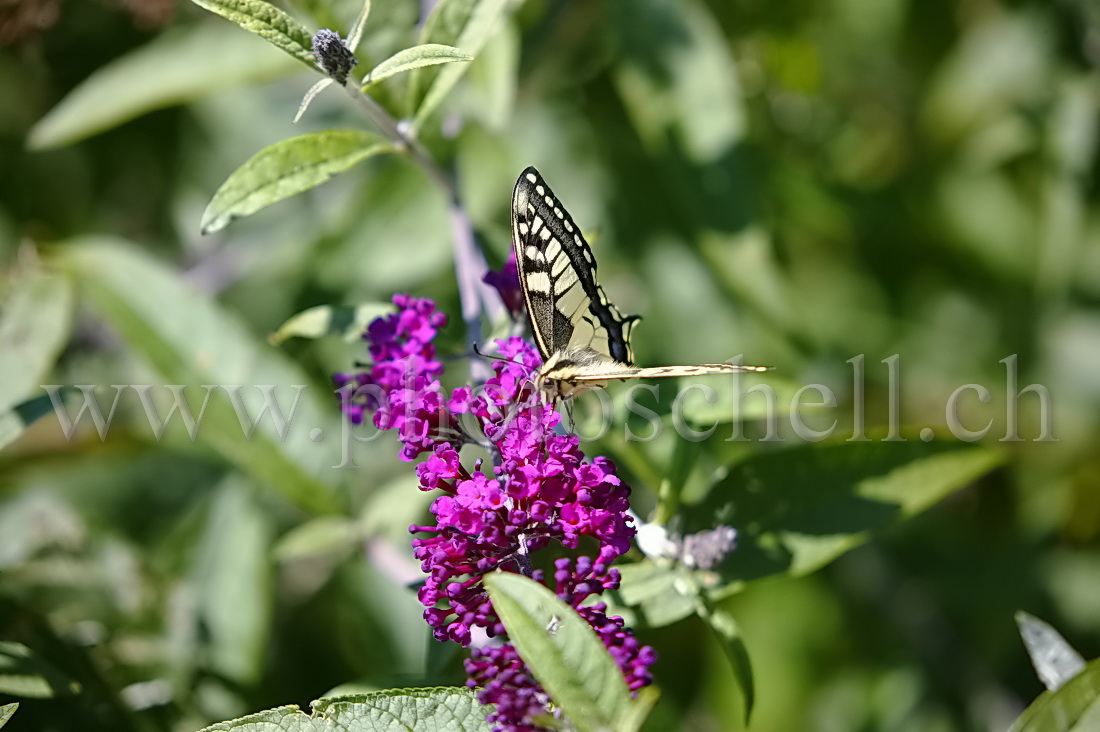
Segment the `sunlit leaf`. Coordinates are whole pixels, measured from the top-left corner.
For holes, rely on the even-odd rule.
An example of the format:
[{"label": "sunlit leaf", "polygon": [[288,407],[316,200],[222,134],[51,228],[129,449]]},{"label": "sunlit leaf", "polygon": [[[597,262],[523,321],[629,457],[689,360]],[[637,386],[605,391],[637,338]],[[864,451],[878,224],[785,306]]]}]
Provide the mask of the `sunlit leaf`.
[{"label": "sunlit leaf", "polygon": [[0,413],[6,412],[27,399],[41,394],[40,385],[67,341],[72,327],[74,296],[72,284],[66,277],[38,269],[29,269],[16,279],[0,311],[0,374],[4,375],[0,382]]},{"label": "sunlit leaf", "polygon": [[389,143],[380,143],[377,136],[361,130],[327,130],[308,134],[281,141],[262,150],[230,175],[218,190],[203,214],[201,228],[204,235],[222,229],[233,219],[249,215],[272,204],[320,185],[334,175],[350,168],[367,158],[391,150]]},{"label": "sunlit leaf", "polygon": [[[453,44],[472,56],[476,56],[484,46],[509,4],[508,0],[473,0],[467,18]],[[414,115],[414,127],[419,128],[431,116],[461,78],[468,68],[467,64],[447,64],[441,68],[430,84]],[[450,5],[460,0],[451,0]],[[436,41],[442,39],[432,38]]]},{"label": "sunlit leaf", "polygon": [[560,600],[547,588],[523,576],[499,572],[486,576],[485,581],[494,609],[500,616],[514,645],[531,672],[576,728],[584,732],[591,730],[627,730],[625,720],[632,701],[621,672],[591,627],[575,611]]},{"label": "sunlit leaf", "polygon": [[77,693],[80,689],[80,685],[67,677],[25,645],[16,642],[0,641],[0,693],[12,696],[36,699],[43,699]]},{"label": "sunlit leaf", "polygon": [[969,443],[908,441],[904,442],[869,441],[863,442],[817,443],[755,456],[734,466],[725,477],[715,484],[704,501],[685,510],[685,533],[709,529],[721,523],[738,528],[738,546],[717,569],[728,589],[735,589],[743,582],[775,574],[803,575],[817,569],[868,539],[871,532],[924,510],[952,492],[967,485],[1000,464],[1005,459],[1001,450]]},{"label": "sunlit leaf", "polygon": [[255,683],[261,673],[270,637],[269,630],[272,618],[273,569],[269,559],[269,550],[273,532],[270,515],[253,499],[251,487],[237,476],[224,482],[218,495],[209,510],[206,527],[199,544],[192,573],[199,615],[208,638],[209,663],[218,673],[239,683]]},{"label": "sunlit leaf", "polygon": [[36,150],[66,145],[115,127],[150,111],[188,102],[216,91],[283,76],[298,67],[285,56],[266,50],[263,44],[236,28],[218,22],[195,24],[164,33],[143,46],[98,69],[74,89],[33,127],[28,136],[28,146]]},{"label": "sunlit leaf", "polygon": [[11,703],[0,706],[0,728],[3,728],[12,717],[18,708],[19,704],[17,703]]},{"label": "sunlit leaf", "polygon": [[361,531],[354,520],[341,516],[323,516],[311,520],[296,527],[280,538],[273,551],[274,558],[279,561],[286,561],[332,553],[341,553],[350,549],[361,537]]},{"label": "sunlit leaf", "polygon": [[221,16],[264,39],[310,67],[316,69],[315,59],[312,52],[312,35],[306,28],[280,9],[262,0],[192,0],[195,4]]},{"label": "sunlit leaf", "polygon": [[[118,239],[90,238],[68,242],[58,253],[59,262],[68,269],[98,312],[168,384],[188,385],[193,403],[203,400],[205,385],[214,385],[206,413],[194,436],[262,483],[276,488],[286,498],[310,513],[332,511],[338,506],[332,488],[319,480],[319,475],[334,477],[330,467],[338,460],[336,447],[323,448],[315,438],[341,434],[334,410],[321,408],[321,396],[308,388],[309,379],[275,349],[261,342],[231,314],[184,283],[177,275],[134,246]],[[262,385],[271,385],[281,407],[282,429],[276,424],[270,411],[259,417],[265,402]],[[228,394],[239,386],[235,405]],[[249,419],[256,422],[255,431],[249,436]],[[300,394],[294,413],[290,413],[296,394]],[[191,406],[196,420],[201,409]],[[174,425],[181,427],[178,413]]]},{"label": "sunlit leaf", "polygon": [[1025,612],[1018,611],[1015,617],[1021,636],[1037,674],[1048,690],[1056,690],[1084,669],[1086,664],[1084,658],[1072,648],[1064,638],[1049,624]]},{"label": "sunlit leaf", "polygon": [[1088,663],[1084,670],[1072,678],[1056,691],[1045,690],[1024,712],[1011,727],[1009,732],[1086,732],[1097,729],[1100,724],[1100,660],[1093,660]]},{"label": "sunlit leaf", "polygon": [[308,715],[296,706],[285,706],[207,727],[201,732],[331,732],[334,728],[350,732],[408,732],[412,730],[447,730],[451,732],[489,732],[490,726],[485,718],[493,707],[478,704],[475,691],[454,686],[418,689],[398,689],[359,695],[320,699],[312,704],[312,714]]},{"label": "sunlit leaf", "polygon": [[363,89],[392,76],[418,68],[454,62],[467,62],[473,60],[472,56],[461,50],[453,47],[440,44],[426,44],[404,49],[377,65],[363,80]]},{"label": "sunlit leaf", "polygon": [[734,65],[727,42],[705,3],[690,0],[672,5],[661,0],[619,0],[612,4],[618,41],[624,51],[614,69],[615,82],[633,126],[651,152],[657,154],[674,139],[680,144],[686,157],[696,163],[709,163],[726,154],[744,135],[746,124],[737,74],[726,73]]},{"label": "sunlit leaf", "polygon": [[371,0],[365,0],[363,6],[353,24],[347,38],[346,44],[349,50],[354,54],[361,40],[369,18],[371,9]]},{"label": "sunlit leaf", "polygon": [[269,342],[278,345],[290,338],[297,337],[314,339],[329,336],[336,336],[348,341],[352,341],[360,338],[372,320],[395,311],[392,303],[378,302],[375,303],[364,303],[357,306],[333,306],[325,305],[313,307],[294,315],[281,325],[276,332],[269,336]]},{"label": "sunlit leaf", "polygon": [[335,83],[332,78],[327,77],[315,83],[305,94],[293,119],[294,124],[298,122],[307,110],[312,101],[321,91]]}]

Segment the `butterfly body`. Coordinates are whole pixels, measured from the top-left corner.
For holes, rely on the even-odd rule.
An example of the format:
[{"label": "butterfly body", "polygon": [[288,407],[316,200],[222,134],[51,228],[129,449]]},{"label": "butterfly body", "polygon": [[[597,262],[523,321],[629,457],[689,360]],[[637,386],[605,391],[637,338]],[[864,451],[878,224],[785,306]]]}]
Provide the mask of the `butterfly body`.
[{"label": "butterfly body", "polygon": [[544,362],[535,379],[536,387],[551,400],[568,399],[584,391],[605,386],[608,381],[636,378],[666,377],[767,370],[763,367],[726,364],[641,368],[634,366],[630,338],[631,329],[638,316],[624,316],[607,298],[596,277],[596,262],[591,250],[568,213],[533,166],[521,172],[513,193],[513,243],[518,273],[536,344]]},{"label": "butterfly body", "polygon": [[[606,386],[606,381],[599,381],[594,378],[601,374],[609,374],[609,380],[613,375],[637,372],[638,369],[604,355],[588,347],[575,346],[561,351],[556,351],[549,356],[536,376],[535,387],[552,399],[568,399],[584,391]],[[576,376],[584,374],[587,380],[577,381]]]}]

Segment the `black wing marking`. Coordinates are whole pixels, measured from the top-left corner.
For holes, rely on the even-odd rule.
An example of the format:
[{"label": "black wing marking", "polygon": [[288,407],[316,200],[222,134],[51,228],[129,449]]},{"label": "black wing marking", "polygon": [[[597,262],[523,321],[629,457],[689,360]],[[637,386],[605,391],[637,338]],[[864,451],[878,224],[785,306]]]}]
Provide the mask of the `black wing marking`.
[{"label": "black wing marking", "polygon": [[624,317],[607,299],[596,278],[595,258],[573,220],[536,170],[529,166],[517,180],[513,196],[513,245],[516,251],[517,266],[537,346],[545,361],[554,353],[576,346],[587,347],[627,365],[634,363],[629,341],[630,330],[637,316]]}]

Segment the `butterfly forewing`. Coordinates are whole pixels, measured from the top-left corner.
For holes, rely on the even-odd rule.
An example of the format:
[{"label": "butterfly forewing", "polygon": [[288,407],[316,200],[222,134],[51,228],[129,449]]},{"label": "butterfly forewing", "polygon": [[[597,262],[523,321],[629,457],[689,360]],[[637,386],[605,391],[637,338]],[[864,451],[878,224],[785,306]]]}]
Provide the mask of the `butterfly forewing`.
[{"label": "butterfly forewing", "polygon": [[730,373],[757,373],[768,371],[768,367],[731,364],[704,364],[700,365],[677,365],[656,367],[638,368],[600,373],[579,373],[573,376],[572,380],[578,383],[633,379],[638,378],[662,378],[710,375]]},{"label": "butterfly forewing", "polygon": [[597,281],[595,258],[573,220],[535,169],[529,167],[519,177],[513,193],[513,242],[520,281],[531,320],[534,337],[544,363],[535,381],[546,395],[553,399],[567,399],[582,391],[599,387],[611,380],[765,371],[764,367],[719,364],[635,368],[629,341],[631,327],[637,316],[624,317],[607,299]]},{"label": "butterfly forewing", "polygon": [[609,302],[597,282],[595,258],[573,220],[535,169],[529,167],[519,177],[513,195],[513,236],[517,265],[536,343],[544,360],[570,347],[588,347],[625,365],[633,361],[629,345],[629,329],[635,318],[626,318]]}]

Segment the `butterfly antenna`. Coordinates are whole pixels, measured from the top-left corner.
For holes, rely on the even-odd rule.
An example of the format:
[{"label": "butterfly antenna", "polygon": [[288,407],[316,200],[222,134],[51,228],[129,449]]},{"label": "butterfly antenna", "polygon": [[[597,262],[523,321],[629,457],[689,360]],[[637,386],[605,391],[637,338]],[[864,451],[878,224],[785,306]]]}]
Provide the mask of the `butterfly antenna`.
[{"label": "butterfly antenna", "polygon": [[488,354],[481,351],[477,343],[472,344],[472,350],[476,355],[486,359],[497,360],[515,363],[519,363],[518,361],[494,354]]}]

